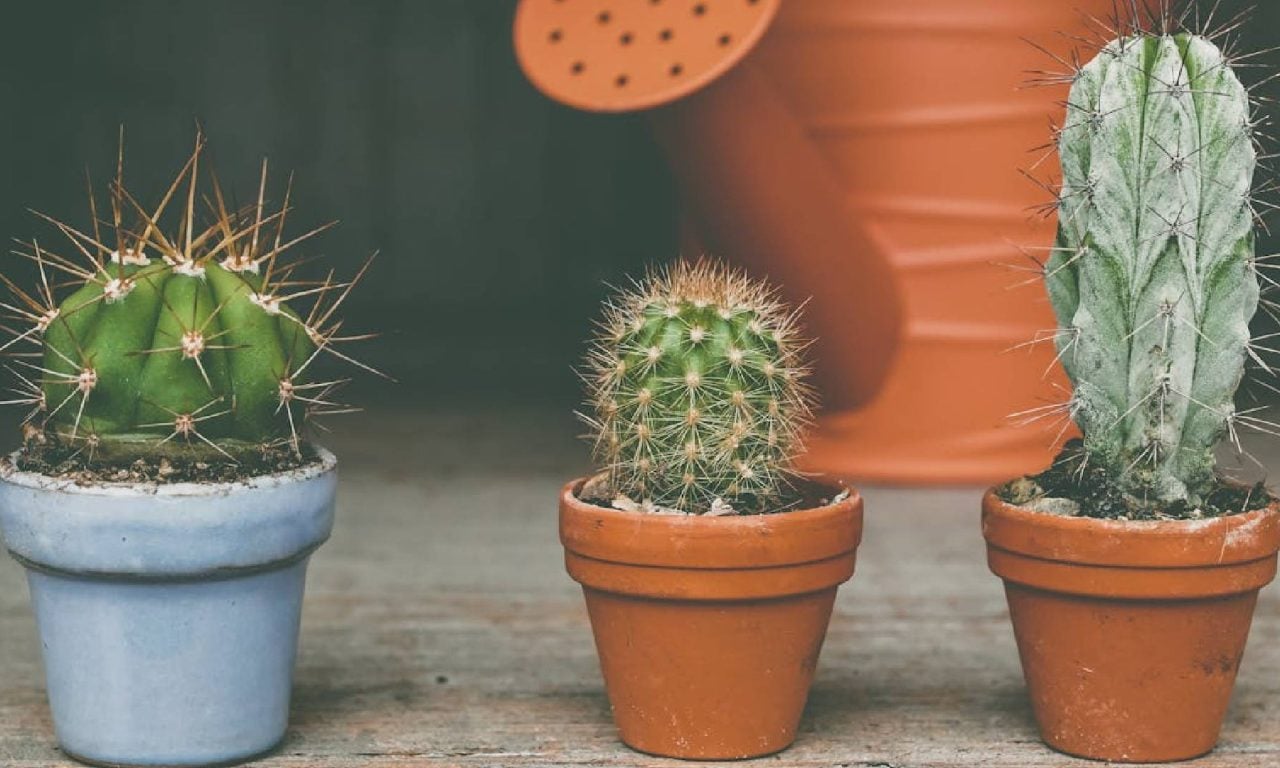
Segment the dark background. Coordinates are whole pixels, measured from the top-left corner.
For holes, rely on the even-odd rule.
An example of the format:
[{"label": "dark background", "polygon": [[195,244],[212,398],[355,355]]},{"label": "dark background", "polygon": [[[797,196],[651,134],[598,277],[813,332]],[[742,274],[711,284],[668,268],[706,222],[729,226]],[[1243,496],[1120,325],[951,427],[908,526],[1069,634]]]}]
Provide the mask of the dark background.
[{"label": "dark background", "polygon": [[[349,274],[375,248],[384,254],[348,306],[349,329],[381,330],[385,336],[363,355],[402,379],[399,387],[362,383],[363,397],[452,400],[494,398],[551,401],[568,409],[577,395],[571,370],[607,282],[616,282],[676,253],[674,186],[641,118],[588,115],[553,104],[535,92],[518,71],[509,40],[514,0],[390,0],[358,2],[156,2],[48,2],[9,7],[0,64],[4,119],[0,121],[0,231],[9,237],[58,236],[24,211],[29,205],[84,227],[88,222],[82,173],[87,165],[103,190],[113,168],[118,126],[126,125],[127,183],[144,200],[156,199],[190,150],[197,120],[205,127],[218,174],[243,202],[253,197],[260,158],[271,160],[277,200],[289,169],[296,170],[294,232],[337,217],[343,224],[310,247]],[[1246,49],[1275,44],[1280,3],[1266,2],[1244,32]],[[1225,0],[1218,14],[1228,16],[1245,3]],[[1259,253],[1272,252],[1275,238],[1265,237]]]}]

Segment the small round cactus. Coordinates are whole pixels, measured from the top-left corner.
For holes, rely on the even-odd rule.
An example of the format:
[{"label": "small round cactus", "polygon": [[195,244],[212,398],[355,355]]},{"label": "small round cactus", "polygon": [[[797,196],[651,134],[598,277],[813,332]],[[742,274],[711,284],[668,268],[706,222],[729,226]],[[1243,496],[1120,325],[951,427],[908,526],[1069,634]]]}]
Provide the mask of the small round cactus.
[{"label": "small round cactus", "polygon": [[780,303],[773,289],[721,264],[704,260],[694,263],[683,261],[653,273],[609,302],[587,358],[588,410],[583,417],[591,428],[596,457],[611,492],[660,507],[701,515],[716,505],[742,512],[761,512],[785,502],[796,472],[790,467],[811,418],[813,396],[802,355],[807,346],[797,328],[797,314]]},{"label": "small round cactus", "polygon": [[[314,375],[322,351],[351,360],[334,346],[346,340],[334,315],[356,281],[336,282],[331,271],[322,281],[301,281],[281,255],[329,225],[291,239],[283,236],[289,193],[276,213],[265,212],[266,163],[263,167],[256,205],[229,211],[217,181],[201,196],[199,168],[203,139],[198,136],[195,150],[157,207],[144,209],[123,186],[119,169],[110,194],[110,221],[104,224],[90,193],[92,226],[79,229],[46,216],[73,247],[73,256],[59,255],[33,240],[20,253],[36,264],[40,282],[33,292],[2,276],[14,299],[5,304],[15,336],[3,348],[16,356],[10,369],[19,379],[19,402],[31,405],[25,431],[41,443],[62,446],[89,461],[120,464],[151,458],[236,462],[278,450],[302,457],[301,426],[310,415],[345,410],[331,396],[346,380],[323,381]],[[166,231],[166,210],[181,209],[173,229]],[[293,305],[309,299],[311,306],[301,315]],[[69,294],[59,299],[60,283],[69,285]]]}]

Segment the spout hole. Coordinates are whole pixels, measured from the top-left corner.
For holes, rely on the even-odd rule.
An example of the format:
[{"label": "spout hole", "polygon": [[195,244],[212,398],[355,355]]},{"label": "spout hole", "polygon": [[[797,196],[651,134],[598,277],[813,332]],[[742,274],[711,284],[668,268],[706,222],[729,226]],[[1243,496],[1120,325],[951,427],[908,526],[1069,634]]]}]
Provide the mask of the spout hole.
[{"label": "spout hole", "polygon": [[611,14],[607,11],[603,11],[597,15],[597,22],[602,25],[608,24],[611,19]]},{"label": "spout hole", "polygon": [[683,69],[682,65],[677,63],[672,65],[669,70],[670,76],[674,77],[678,77],[683,73]]},{"label": "spout hole", "polygon": [[550,31],[549,38],[550,43],[557,43],[561,41],[563,37],[562,30],[558,29]]},{"label": "spout hole", "polygon": [[626,86],[629,81],[629,77],[625,74],[619,74],[615,79],[615,86],[620,88]]},{"label": "spout hole", "polygon": [[581,74],[585,68],[585,64],[581,61],[577,61],[572,64],[571,69],[571,74],[576,75]]},{"label": "spout hole", "polygon": [[631,32],[626,32],[621,35],[619,39],[620,44],[625,46],[631,44],[633,40],[633,36]]},{"label": "spout hole", "polygon": [[699,3],[693,6],[693,12],[695,16],[702,16],[706,14],[707,9],[706,5],[702,3]]},{"label": "spout hole", "polygon": [[718,43],[721,47],[730,45],[731,40],[731,36],[728,34],[722,34],[718,39]]},{"label": "spout hole", "polygon": [[663,42],[668,42],[672,39],[673,35],[673,29],[667,28],[660,31],[659,35],[659,39]]}]

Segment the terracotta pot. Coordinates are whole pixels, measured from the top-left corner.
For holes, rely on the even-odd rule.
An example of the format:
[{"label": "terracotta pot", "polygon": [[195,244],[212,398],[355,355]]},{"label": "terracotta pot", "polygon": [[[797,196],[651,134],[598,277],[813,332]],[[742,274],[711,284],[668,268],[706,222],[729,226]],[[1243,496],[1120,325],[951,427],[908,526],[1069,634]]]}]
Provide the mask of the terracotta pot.
[{"label": "terracotta pot", "polygon": [[814,673],[838,586],[851,577],[862,530],[862,502],[856,494],[838,503],[812,509],[767,515],[730,517],[664,516],[625,512],[586,504],[575,497],[581,480],[564,486],[560,500],[560,530],[568,573],[582,585],[607,691],[621,739],[629,746],[650,754],[691,759],[738,759],[774,753],[792,744]]},{"label": "terracotta pot", "polygon": [[991,570],[1004,579],[1010,614],[1035,715],[1045,743],[1061,752],[1094,759],[1129,762],[1157,762],[1187,759],[1209,752],[1216,743],[1246,641],[1258,591],[1275,577],[1280,542],[1280,504],[1238,515],[1194,521],[1138,522],[1055,516],[1010,505],[988,490],[983,502],[983,527]]},{"label": "terracotta pot", "polygon": [[[1048,118],[1061,115],[1067,88],[1022,88],[1028,70],[1056,68],[1052,59],[1024,41],[1030,39],[1065,58],[1073,35],[1091,35],[1083,15],[1110,18],[1115,0],[807,0],[803,2],[591,3],[522,0],[516,18],[516,53],[531,81],[551,97],[579,108],[602,111],[647,110],[681,189],[686,254],[705,249],[775,278],[793,301],[812,298],[807,310],[827,410],[804,460],[806,468],[845,477],[919,483],[990,481],[1046,465],[1055,453],[1056,424],[1011,424],[1009,414],[1064,398],[1051,344],[1001,354],[1056,325],[1038,282],[1012,292],[1028,276],[1000,264],[1025,261],[1015,245],[1046,246],[1053,242],[1053,221],[1034,221],[1029,210],[1047,195],[1016,172],[1037,160],[1030,150],[1049,141]],[[1049,156],[1035,168],[1042,178],[1056,174],[1056,158]]]}]

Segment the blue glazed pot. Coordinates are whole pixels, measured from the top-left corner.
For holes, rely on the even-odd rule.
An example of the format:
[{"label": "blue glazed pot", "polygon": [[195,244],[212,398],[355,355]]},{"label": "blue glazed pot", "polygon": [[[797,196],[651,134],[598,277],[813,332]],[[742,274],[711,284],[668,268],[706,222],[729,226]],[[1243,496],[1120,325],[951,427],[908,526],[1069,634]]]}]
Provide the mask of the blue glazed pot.
[{"label": "blue glazed pot", "polygon": [[42,645],[49,700],[59,743],[66,754],[86,762],[111,765],[185,766],[235,763],[270,750],[282,740],[286,728],[307,560],[332,531],[336,478],[336,457],[323,449],[317,465],[229,484],[78,484],[16,469],[10,460],[0,464],[0,531],[11,554],[25,566]]}]

